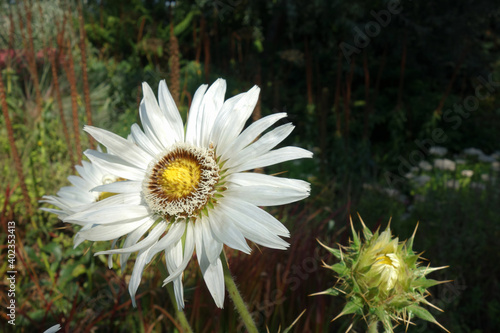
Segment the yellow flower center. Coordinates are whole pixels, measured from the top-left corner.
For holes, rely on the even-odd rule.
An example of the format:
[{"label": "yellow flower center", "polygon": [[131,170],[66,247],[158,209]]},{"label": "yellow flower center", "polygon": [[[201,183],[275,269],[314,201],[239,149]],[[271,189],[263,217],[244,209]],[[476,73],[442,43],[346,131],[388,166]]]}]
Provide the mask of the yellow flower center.
[{"label": "yellow flower center", "polygon": [[[102,183],[103,185],[121,181],[125,181],[126,179],[119,177],[118,178],[114,176],[111,175],[107,175],[103,177]],[[116,193],[108,192],[100,192],[96,201],[100,201],[110,197],[116,195]]]},{"label": "yellow flower center", "polygon": [[377,257],[375,265],[392,265],[390,266],[395,267],[394,263],[393,265],[393,260],[389,257],[386,255],[382,255],[384,256]]},{"label": "yellow flower center", "polygon": [[163,216],[168,220],[184,219],[190,217],[195,218],[208,204],[216,201],[212,198],[217,191],[218,184],[220,177],[220,169],[217,163],[213,147],[208,148],[198,147],[185,143],[179,143],[160,154],[149,164],[143,184],[144,198],[149,207],[158,214]]},{"label": "yellow flower center", "polygon": [[173,199],[178,199],[189,195],[198,185],[201,175],[200,165],[191,159],[179,158],[169,164],[164,170],[158,182],[161,186],[165,195]]},{"label": "yellow flower center", "polygon": [[378,284],[383,291],[388,291],[394,287],[399,277],[400,273],[399,268],[401,264],[399,259],[396,254],[392,253],[388,253],[377,257],[373,267],[374,272],[380,276]]}]

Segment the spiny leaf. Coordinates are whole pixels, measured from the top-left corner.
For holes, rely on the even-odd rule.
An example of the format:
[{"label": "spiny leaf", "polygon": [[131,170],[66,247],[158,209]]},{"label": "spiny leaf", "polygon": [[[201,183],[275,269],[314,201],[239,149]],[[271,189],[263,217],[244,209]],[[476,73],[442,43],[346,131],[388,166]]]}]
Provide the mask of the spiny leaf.
[{"label": "spiny leaf", "polygon": [[437,321],[432,315],[429,311],[424,308],[417,305],[411,305],[407,307],[407,309],[411,315],[412,314],[420,318],[421,319],[431,322],[437,325],[447,332],[450,332],[440,324]]},{"label": "spiny leaf", "polygon": [[357,248],[359,248],[360,244],[360,241],[358,236],[354,228],[352,220],[352,217],[350,217],[350,222],[353,235],[353,245]]},{"label": "spiny leaf", "polygon": [[380,308],[376,308],[375,310],[375,314],[380,322],[382,322],[383,325],[386,330],[388,330],[389,329],[392,333],[392,328],[393,328],[390,316],[384,310]]},{"label": "spiny leaf", "polygon": [[331,253],[338,259],[341,259],[342,256],[340,250],[338,249],[331,248],[324,244],[320,241],[317,239],[316,239],[319,244]]},{"label": "spiny leaf", "polygon": [[358,304],[359,303],[355,300],[353,301],[351,301],[346,304],[340,314],[331,321],[333,321],[340,317],[344,315],[355,313],[359,313],[359,315],[362,311],[362,305]]},{"label": "spiny leaf", "polygon": [[338,296],[340,293],[337,289],[333,288],[329,288],[329,289],[316,293],[308,295],[310,296],[327,295],[335,296]]},{"label": "spiny leaf", "polygon": [[417,288],[424,288],[426,289],[435,285],[436,285],[449,282],[450,281],[439,281],[432,279],[421,278],[412,282],[412,287]]},{"label": "spiny leaf", "polygon": [[413,244],[414,238],[416,234],[418,227],[419,224],[418,221],[414,231],[412,235],[408,240],[406,244],[407,244],[407,247],[408,251],[412,251]]},{"label": "spiny leaf", "polygon": [[340,277],[341,277],[345,276],[349,274],[349,270],[345,265],[344,263],[338,263],[331,266],[329,267],[333,270],[337,273],[338,273]]},{"label": "spiny leaf", "polygon": [[405,262],[410,268],[414,268],[417,261],[418,261],[419,257],[419,255],[410,255],[405,258]]}]

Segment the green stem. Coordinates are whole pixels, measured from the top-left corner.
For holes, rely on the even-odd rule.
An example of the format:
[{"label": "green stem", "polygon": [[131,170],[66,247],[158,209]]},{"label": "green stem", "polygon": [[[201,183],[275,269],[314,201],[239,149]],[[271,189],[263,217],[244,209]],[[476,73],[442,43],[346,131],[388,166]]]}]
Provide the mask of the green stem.
[{"label": "green stem", "polygon": [[374,321],[370,321],[368,328],[368,333],[378,333],[378,321],[372,320]]},{"label": "green stem", "polygon": [[[176,313],[176,317],[178,320],[181,326],[184,333],[193,333],[192,329],[191,328],[183,310],[179,310],[177,304],[173,288],[173,282],[166,284],[166,288]],[[157,260],[157,266],[161,272],[162,276],[168,276],[169,274],[166,268],[163,264],[161,260]]]},{"label": "green stem", "polygon": [[254,321],[250,313],[239,292],[232,276],[229,269],[226,257],[223,251],[221,255],[221,260],[223,265],[224,277],[226,288],[246,328],[249,333],[258,333],[258,331]]}]

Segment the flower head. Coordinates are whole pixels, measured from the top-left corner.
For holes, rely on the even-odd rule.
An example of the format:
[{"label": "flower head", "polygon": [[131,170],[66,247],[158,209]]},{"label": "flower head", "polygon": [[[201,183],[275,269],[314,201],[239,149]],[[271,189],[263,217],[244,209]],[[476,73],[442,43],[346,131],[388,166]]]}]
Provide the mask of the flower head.
[{"label": "flower head", "polygon": [[412,319],[416,317],[435,323],[444,329],[425,308],[421,307],[420,304],[434,306],[425,299],[429,294],[427,288],[437,284],[447,282],[427,279],[426,274],[446,267],[433,268],[420,266],[420,256],[412,250],[415,233],[406,242],[399,242],[397,238],[392,238],[389,225],[385,231],[372,233],[361,220],[363,228],[364,239],[363,243],[351,223],[353,235],[353,239],[349,247],[342,246],[338,249],[333,249],[321,244],[341,261],[331,266],[326,266],[337,273],[340,284],[317,294],[339,295],[341,293],[345,295],[347,302],[343,310],[335,319],[343,315],[354,314],[356,319],[364,318],[370,324],[378,322],[382,323],[386,331],[392,332],[393,322],[410,324]]},{"label": "flower head", "polygon": [[122,180],[96,187],[92,191],[115,194],[90,205],[83,210],[64,216],[62,220],[88,228],[82,236],[90,240],[118,240],[127,235],[122,247],[96,253],[109,255],[138,253],[129,285],[129,291],[134,301],[144,268],[159,252],[164,252],[166,265],[170,275],[165,279],[164,284],[173,282],[178,307],[184,307],[182,275],[195,250],[204,279],[218,307],[224,307],[224,280],[220,256],[224,244],[249,254],[251,250],[246,240],[274,249],[286,249],[289,245],[280,237],[289,237],[289,232],[279,221],[259,207],[285,204],[300,200],[309,195],[310,187],[308,183],[300,180],[277,177],[248,171],[295,159],[312,157],[312,152],[296,147],[274,148],[292,132],[294,126],[286,124],[266,132],[274,123],[286,117],[286,113],[278,113],[262,118],[243,130],[258,100],[259,88],[255,87],[246,92],[224,101],[226,85],[224,80],[219,79],[209,89],[205,84],[195,92],[185,126],[164,80],[160,83],[158,101],[149,85],[143,84],[144,97],[139,107],[142,129],[135,123],[131,128],[130,141],[102,129],[86,125],[85,130],[106,148],[108,153],[91,150],[84,152],[93,164]]}]

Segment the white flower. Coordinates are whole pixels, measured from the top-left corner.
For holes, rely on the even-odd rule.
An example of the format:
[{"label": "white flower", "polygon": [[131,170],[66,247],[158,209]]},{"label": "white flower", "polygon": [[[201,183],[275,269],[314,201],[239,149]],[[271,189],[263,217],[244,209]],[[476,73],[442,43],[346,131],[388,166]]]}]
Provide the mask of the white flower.
[{"label": "white flower", "polygon": [[467,177],[469,178],[473,176],[474,172],[473,170],[462,170],[461,173],[462,176]]},{"label": "white flower", "polygon": [[496,157],[492,155],[490,156],[486,155],[482,154],[484,155],[478,155],[478,160],[482,162],[488,163],[492,163],[496,161]]},{"label": "white flower", "polygon": [[92,205],[83,211],[65,217],[64,221],[85,226],[90,224],[94,227],[79,233],[88,240],[110,240],[129,235],[121,248],[100,252],[95,254],[125,254],[138,253],[129,285],[129,291],[134,301],[145,265],[158,253],[164,251],[169,276],[164,280],[165,284],[173,282],[178,307],[184,307],[182,275],[195,250],[205,282],[218,307],[224,307],[224,280],[220,256],[224,244],[246,253],[251,253],[246,240],[275,249],[286,249],[289,244],[279,237],[289,237],[289,231],[276,219],[257,206],[281,205],[304,199],[309,195],[310,187],[307,182],[246,171],[296,159],[313,157],[311,152],[295,147],[274,148],[290,134],[294,127],[289,123],[262,134],[277,121],[286,117],[286,113],[277,113],[261,119],[243,130],[258,100],[259,88],[255,87],[246,92],[224,101],[226,85],[224,80],[218,79],[208,90],[205,84],[197,90],[193,98],[185,128],[181,117],[164,81],[160,82],[158,102],[148,84],[143,84],[144,97],[139,108],[143,129],[134,123],[131,130],[132,143],[110,132],[89,126],[84,129],[109,150],[113,155],[87,149],[85,154],[92,162],[115,176],[126,180],[96,187],[94,191],[117,193]]},{"label": "white flower", "polygon": [[61,328],[61,326],[62,325],[58,324],[56,325],[55,325],[44,331],[43,333],[54,333],[58,332]]},{"label": "white flower", "polygon": [[416,177],[412,180],[415,181],[419,186],[423,186],[424,185],[431,180],[431,177],[427,175],[421,175]]},{"label": "white flower", "polygon": [[[69,216],[86,210],[94,203],[114,195],[116,193],[91,191],[96,187],[112,183],[123,180],[108,172],[100,166],[82,160],[82,166],[76,165],[75,167],[80,176],[73,175],[68,177],[68,180],[74,185],[61,188],[58,192],[56,196],[44,196],[41,202],[52,204],[60,209],[46,208],[41,208],[42,210],[57,214],[59,218],[63,219]],[[91,223],[87,223],[75,234],[74,243],[75,248],[86,240],[86,231],[95,226]],[[126,262],[130,255],[126,254],[120,257],[123,270]],[[109,256],[108,264],[111,269],[112,266],[112,257]],[[118,239],[115,239],[113,245],[114,246]]]},{"label": "white flower", "polygon": [[438,169],[445,170],[454,171],[456,167],[456,163],[451,160],[447,159],[436,159],[434,162],[434,166]]},{"label": "white flower", "polygon": [[448,151],[447,148],[438,146],[434,146],[429,149],[429,153],[433,155],[442,156],[446,155]]},{"label": "white flower", "polygon": [[477,156],[484,155],[484,152],[482,150],[475,148],[466,148],[468,149],[464,149],[464,154],[467,155],[475,155]]},{"label": "white flower", "polygon": [[418,166],[423,170],[428,171],[432,170],[432,165],[427,161],[420,161]]}]

